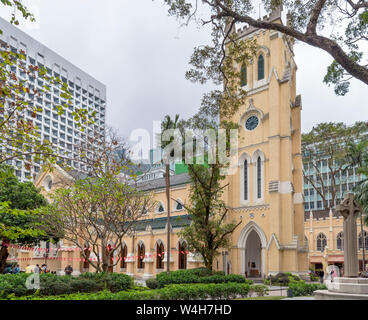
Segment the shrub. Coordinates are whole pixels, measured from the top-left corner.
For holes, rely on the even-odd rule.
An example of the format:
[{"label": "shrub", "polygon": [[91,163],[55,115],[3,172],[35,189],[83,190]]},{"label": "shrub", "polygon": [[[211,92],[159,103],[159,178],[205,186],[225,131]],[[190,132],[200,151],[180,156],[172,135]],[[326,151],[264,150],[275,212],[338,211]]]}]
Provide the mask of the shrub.
[{"label": "shrub", "polygon": [[72,281],[71,282],[70,284],[71,292],[95,292],[103,290],[103,284],[100,282],[95,282],[90,280],[82,279],[76,279]]},{"label": "shrub", "polygon": [[97,282],[100,288],[104,288],[114,292],[122,291],[133,287],[133,279],[129,276],[124,274],[112,273],[85,273],[80,276],[80,278],[95,282]]},{"label": "shrub", "polygon": [[[40,274],[40,288],[39,293],[42,295],[51,295],[66,294],[80,292],[96,292],[105,289],[115,292],[127,290],[133,287],[133,283],[132,278],[124,274],[102,273],[91,273],[87,274],[84,274],[79,277],[63,276],[59,276],[52,274]],[[22,274],[12,274],[0,275],[0,297],[6,297],[12,294],[17,297],[35,293],[34,289],[30,290],[25,287],[27,278],[32,274],[20,273]]]},{"label": "shrub", "polygon": [[241,275],[229,274],[231,275],[224,275],[223,271],[217,272],[211,272],[210,270],[202,268],[193,269],[181,270],[173,271],[169,273],[161,273],[156,276],[156,278],[159,284],[159,288],[169,284],[177,284],[200,283],[227,283],[231,282],[252,284],[253,282],[250,280],[245,279],[245,277]]},{"label": "shrub", "polygon": [[220,284],[185,284],[179,285],[177,284],[169,285],[163,288],[154,290],[138,291],[137,290],[123,291],[115,293],[106,290],[96,293],[83,293],[55,296],[46,296],[42,297],[38,296],[29,296],[20,298],[23,300],[190,300],[205,299],[209,298],[214,299],[233,299],[237,297],[247,297],[251,290],[255,291],[260,289],[253,289],[249,284],[241,283],[224,283]]},{"label": "shrub", "polygon": [[146,279],[146,284],[148,288],[153,289],[157,289],[159,286],[159,282],[155,279],[148,279],[147,281]]},{"label": "shrub", "polygon": [[266,286],[262,285],[255,285],[251,286],[251,290],[250,288],[251,293],[255,292],[257,296],[265,296],[268,292],[268,288]]},{"label": "shrub", "polygon": [[190,283],[198,283],[199,281],[199,276],[197,276],[194,272],[187,270],[176,270],[178,271],[173,271],[169,273],[163,272],[157,275],[156,278],[159,283],[160,287],[162,287],[165,285],[171,284]]},{"label": "shrub", "polygon": [[298,282],[293,282],[289,284],[289,289],[291,289],[293,295],[296,296],[303,296],[312,295],[314,291],[319,290],[324,290],[328,288],[324,285],[319,284],[315,284],[305,283],[304,281],[300,281]]},{"label": "shrub", "polygon": [[288,285],[290,281],[300,281],[300,278],[297,276],[295,276],[290,273],[279,273],[274,276],[271,275],[267,277],[267,281],[268,279],[272,285],[277,285],[286,286]]},{"label": "shrub", "polygon": [[46,287],[41,287],[40,292],[41,294],[46,295],[57,295],[66,294],[72,292],[71,287],[68,283],[60,281],[57,281],[52,283]]}]

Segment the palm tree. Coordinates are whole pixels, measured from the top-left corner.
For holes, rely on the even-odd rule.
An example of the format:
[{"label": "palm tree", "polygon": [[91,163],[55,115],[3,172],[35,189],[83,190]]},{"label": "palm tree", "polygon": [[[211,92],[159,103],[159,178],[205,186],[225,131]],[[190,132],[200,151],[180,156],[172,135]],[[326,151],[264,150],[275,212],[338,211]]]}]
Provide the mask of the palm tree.
[{"label": "palm tree", "polygon": [[[166,156],[165,175],[166,190],[167,204],[167,214],[168,218],[167,227],[168,225],[167,234],[167,272],[170,273],[170,169],[169,158],[174,156],[174,148],[169,153],[163,156]],[[161,149],[164,150],[169,144],[173,142],[174,138],[175,137],[171,137],[169,141],[162,141],[163,133],[164,135],[165,130],[173,129],[177,129],[178,125],[179,116],[177,113],[173,121],[169,115],[165,116],[164,120],[161,124]]]}]

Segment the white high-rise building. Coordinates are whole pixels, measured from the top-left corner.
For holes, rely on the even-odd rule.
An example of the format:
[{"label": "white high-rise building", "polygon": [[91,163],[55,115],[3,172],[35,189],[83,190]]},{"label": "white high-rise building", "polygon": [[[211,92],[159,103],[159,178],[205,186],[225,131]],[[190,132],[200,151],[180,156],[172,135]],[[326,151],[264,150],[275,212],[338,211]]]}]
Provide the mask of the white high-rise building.
[{"label": "white high-rise building", "polygon": [[[54,106],[67,102],[61,97],[62,91],[59,85],[50,85],[50,91],[45,91],[41,97],[35,97],[31,93],[27,93],[25,98],[30,102],[42,107],[43,112],[37,114],[36,120],[29,115],[27,120],[32,120],[38,128],[42,139],[46,139],[53,143],[54,149],[58,149],[60,153],[68,154],[74,159],[74,146],[84,140],[87,135],[92,135],[97,132],[104,135],[105,131],[106,97],[106,86],[59,55],[5,20],[0,17],[0,28],[3,32],[0,36],[1,46],[8,45],[12,51],[24,51],[26,55],[26,65],[43,66],[47,71],[47,75],[60,78],[62,82],[66,82],[72,95],[72,104],[65,111],[64,115],[58,115]],[[12,165],[18,178],[23,181],[31,179],[41,168],[41,164],[33,166],[29,171],[24,165],[24,161],[14,160],[9,160],[8,164]],[[89,125],[83,124],[84,132],[77,126],[72,113],[76,108],[86,108],[89,112],[96,111],[95,123]],[[15,66],[11,69],[22,79],[26,79],[40,90],[44,89],[42,79],[34,79]],[[70,166],[83,172],[86,168],[81,162],[68,160]]]}]

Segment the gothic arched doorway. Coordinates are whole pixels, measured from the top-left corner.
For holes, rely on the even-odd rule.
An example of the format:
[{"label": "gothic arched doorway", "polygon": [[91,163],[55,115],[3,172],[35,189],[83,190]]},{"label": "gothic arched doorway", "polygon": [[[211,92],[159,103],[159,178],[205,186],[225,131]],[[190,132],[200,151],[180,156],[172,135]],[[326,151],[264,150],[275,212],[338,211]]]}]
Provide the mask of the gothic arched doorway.
[{"label": "gothic arched doorway", "polygon": [[[237,246],[240,251],[240,257],[239,262],[240,264],[241,274],[255,277],[258,272],[258,277],[262,277],[266,272],[266,255],[267,241],[266,236],[263,230],[253,221],[251,221],[244,227],[240,233]],[[249,267],[247,266],[249,261]]]},{"label": "gothic arched doorway", "polygon": [[246,240],[245,251],[245,273],[247,277],[260,277],[262,272],[262,259],[261,255],[262,251],[262,246],[260,238],[255,230],[252,230],[249,234]]}]

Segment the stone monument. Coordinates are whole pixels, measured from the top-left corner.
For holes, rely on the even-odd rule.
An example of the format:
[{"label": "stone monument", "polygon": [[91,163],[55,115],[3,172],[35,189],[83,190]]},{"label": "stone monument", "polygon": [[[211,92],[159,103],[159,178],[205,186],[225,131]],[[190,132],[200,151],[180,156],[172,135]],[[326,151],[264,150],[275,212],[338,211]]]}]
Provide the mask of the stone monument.
[{"label": "stone monument", "polygon": [[314,292],[315,299],[320,300],[368,300],[368,278],[359,278],[357,247],[357,225],[356,223],[357,217],[361,210],[354,198],[353,194],[350,193],[345,195],[343,202],[336,207],[336,211],[342,215],[344,219],[344,277],[336,277],[333,282],[329,281],[325,281],[328,285],[328,290],[318,290]]}]

